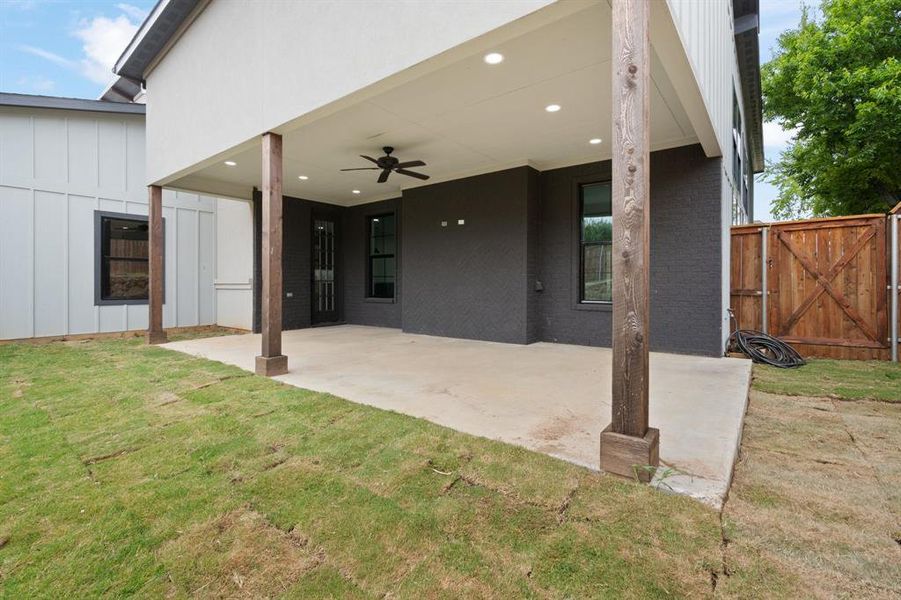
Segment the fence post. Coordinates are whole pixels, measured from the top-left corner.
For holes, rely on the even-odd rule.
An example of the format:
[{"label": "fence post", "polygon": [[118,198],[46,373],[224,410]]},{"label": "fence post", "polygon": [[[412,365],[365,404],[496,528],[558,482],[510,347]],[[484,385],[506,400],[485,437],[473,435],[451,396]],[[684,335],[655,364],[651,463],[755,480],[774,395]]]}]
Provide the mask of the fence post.
[{"label": "fence post", "polygon": [[768,259],[768,227],[762,227],[761,230],[761,331],[768,334],[768,316],[767,312],[768,294],[768,267],[767,263]]},{"label": "fence post", "polygon": [[897,214],[890,215],[891,237],[891,259],[890,312],[890,330],[891,360],[898,363],[899,343],[898,329],[899,323],[899,219],[901,215]]}]

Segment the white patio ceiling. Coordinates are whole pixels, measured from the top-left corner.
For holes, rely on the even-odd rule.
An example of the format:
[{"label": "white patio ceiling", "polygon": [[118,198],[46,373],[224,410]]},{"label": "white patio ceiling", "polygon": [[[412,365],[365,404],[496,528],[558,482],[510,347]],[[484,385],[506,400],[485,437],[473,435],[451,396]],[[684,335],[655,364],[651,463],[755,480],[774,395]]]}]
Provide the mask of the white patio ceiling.
[{"label": "white patio ceiling", "polygon": [[[374,95],[300,127],[284,131],[284,194],[345,206],[399,196],[402,189],[527,164],[540,170],[610,158],[611,118],[610,7],[604,2],[490,48],[504,55],[502,64],[486,65],[481,50],[423,76]],[[260,185],[260,148],[258,142],[221,157],[214,163],[168,185],[248,198],[251,187]],[[651,144],[654,150],[695,143],[698,139],[660,61],[654,56],[652,67]],[[428,166],[414,169],[432,176],[428,183],[393,173],[385,184],[376,183],[377,171],[340,172],[341,168],[370,166],[357,155],[382,156],[381,146],[393,146],[400,161],[423,159]],[[554,114],[545,111],[548,104],[559,104],[562,109]],[[589,145],[590,138],[602,138],[600,145]],[[227,167],[225,159],[237,164]]]}]

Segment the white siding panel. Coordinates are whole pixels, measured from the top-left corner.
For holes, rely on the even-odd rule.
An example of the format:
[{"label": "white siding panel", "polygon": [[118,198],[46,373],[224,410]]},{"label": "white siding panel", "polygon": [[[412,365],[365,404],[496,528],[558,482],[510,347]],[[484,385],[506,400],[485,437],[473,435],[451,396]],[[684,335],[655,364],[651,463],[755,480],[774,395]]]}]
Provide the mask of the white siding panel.
[{"label": "white siding panel", "polygon": [[102,211],[114,212],[121,213],[126,211],[126,203],[122,200],[118,200],[106,198],[98,198],[98,209]]},{"label": "white siding panel", "polygon": [[68,200],[66,195],[54,192],[34,191],[34,238],[36,242],[34,246],[34,335],[37,337],[53,335],[67,330],[67,309],[66,280],[68,276],[67,263]]},{"label": "white siding panel", "polygon": [[731,79],[735,58],[731,4],[731,0],[667,0],[670,11],[697,80],[721,148],[724,160],[728,159],[726,149],[731,147],[731,102],[732,92]]},{"label": "white siding panel", "polygon": [[108,193],[116,192],[123,193],[126,188],[126,133],[125,123],[121,121],[110,121],[104,120],[99,122],[98,134],[100,163],[99,168],[99,184],[101,189]]},{"label": "white siding panel", "polygon": [[33,336],[33,217],[32,192],[26,189],[7,187],[0,187],[0,338],[10,339],[29,337]]},{"label": "white siding panel", "polygon": [[96,189],[98,184],[98,152],[97,143],[98,139],[97,124],[95,120],[71,119],[68,123],[68,144],[69,166],[68,171],[69,183],[79,189]]},{"label": "white siding panel", "polygon": [[176,258],[178,254],[176,209],[164,205],[163,209],[164,229],[164,244],[165,248],[164,263],[164,291],[163,324],[164,328],[177,326],[178,321],[177,306],[177,278],[178,266]]},{"label": "white siding panel", "polygon": [[[0,106],[0,339],[146,329],[148,312],[146,304],[95,306],[95,212],[99,210],[147,216],[147,192],[144,182],[144,126],[142,117]],[[215,222],[217,199],[165,190],[163,200],[165,225],[165,284],[164,327],[215,323],[216,306],[213,276],[216,261]]]},{"label": "white siding panel", "polygon": [[184,209],[176,209],[176,231],[178,251],[176,259],[177,263],[176,293],[177,311],[177,326],[193,326],[198,323],[197,287],[198,263],[198,255],[196,243],[197,235],[197,212]]},{"label": "white siding panel", "polygon": [[199,325],[212,324],[216,322],[216,300],[214,284],[216,265],[215,253],[216,249],[216,226],[214,213],[198,212],[198,246],[199,254],[198,267],[199,271],[197,280],[198,286]]},{"label": "white siding panel", "polygon": [[21,113],[6,113],[0,115],[0,181],[8,185],[25,185],[33,179],[33,140],[32,119],[29,114]]},{"label": "white siding panel", "polygon": [[73,334],[91,333],[97,331],[97,309],[94,304],[94,212],[97,207],[97,198],[69,194],[68,201],[68,325],[68,330],[54,333],[57,335],[66,333]]},{"label": "white siding panel", "polygon": [[115,332],[126,330],[125,306],[121,305],[107,305],[97,307],[99,316],[98,331],[103,332]]},{"label": "white siding panel", "polygon": [[67,143],[66,120],[61,117],[36,116],[34,120],[34,179],[54,183],[65,183],[67,179]]},{"label": "white siding panel", "polygon": [[217,323],[224,326],[252,329],[252,288],[251,284],[253,269],[253,221],[251,202],[220,199],[217,204],[216,214],[217,234],[216,238],[217,250],[216,295]]},{"label": "white siding panel", "polygon": [[126,136],[127,167],[126,182],[129,197],[147,202],[147,190],[144,179],[145,151],[145,132],[143,123],[128,122]]},{"label": "white siding panel", "polygon": [[127,330],[144,330],[148,328],[149,324],[149,311],[147,305],[138,304],[126,305],[127,323]]}]

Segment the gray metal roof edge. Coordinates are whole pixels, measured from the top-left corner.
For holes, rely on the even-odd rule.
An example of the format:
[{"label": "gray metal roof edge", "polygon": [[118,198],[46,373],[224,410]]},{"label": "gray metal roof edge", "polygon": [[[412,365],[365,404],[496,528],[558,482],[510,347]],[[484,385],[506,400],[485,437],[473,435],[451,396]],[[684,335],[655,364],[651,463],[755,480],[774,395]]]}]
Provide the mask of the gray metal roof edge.
[{"label": "gray metal roof edge", "polygon": [[113,70],[116,74],[136,82],[142,81],[146,69],[159,54],[199,3],[201,0],[158,0],[120,57],[116,61]]},{"label": "gray metal roof edge", "polygon": [[116,77],[107,87],[101,95],[96,99],[101,100],[115,102],[133,102],[135,97],[141,93],[141,85],[123,77]]},{"label": "gray metal roof edge", "polygon": [[748,134],[753,172],[758,173],[764,170],[765,165],[763,129],[761,77],[759,59],[759,20],[760,4],[759,0],[733,0],[733,12],[737,23],[734,38],[745,110],[745,120],[750,130]]},{"label": "gray metal roof edge", "polygon": [[70,98],[34,95],[0,92],[0,106],[83,111],[142,115],[146,115],[146,108],[143,104],[74,98]]}]

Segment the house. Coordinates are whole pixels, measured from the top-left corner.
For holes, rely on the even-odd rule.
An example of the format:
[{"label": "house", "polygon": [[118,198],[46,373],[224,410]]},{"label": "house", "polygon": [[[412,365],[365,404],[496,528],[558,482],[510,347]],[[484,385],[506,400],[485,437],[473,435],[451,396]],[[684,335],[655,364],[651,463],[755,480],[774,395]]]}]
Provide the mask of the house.
[{"label": "house", "polygon": [[[145,105],[131,101],[141,88],[123,79],[110,86],[102,101],[0,93],[0,340],[141,330],[148,327],[147,218],[147,194],[145,168]],[[242,282],[217,280],[217,198],[192,192],[165,190],[162,201],[165,226],[165,302],[161,310],[165,327],[181,327],[219,323],[250,328],[251,311],[234,311],[228,300],[242,284],[250,296],[249,276]],[[230,259],[219,270],[225,275],[235,264]]]},{"label": "house", "polygon": [[[252,241],[246,235],[250,213],[237,210],[218,222],[217,237],[231,239],[234,259],[253,256],[253,328],[263,334],[257,370],[267,376],[286,372],[289,360],[281,351],[282,330],[343,323],[399,328],[406,332],[522,344],[542,341],[613,347],[613,422],[609,447],[638,441],[643,465],[656,460],[656,439],[647,424],[648,350],[721,356],[729,330],[729,225],[752,218],[753,174],[763,167],[759,74],[757,62],[757,0],[575,0],[317,2],[161,0],[116,64],[116,74],[145,88],[147,101],[147,182],[153,199],[165,188],[242,199],[252,207]],[[166,339],[155,307],[153,248],[162,246],[151,233],[151,343]],[[150,200],[151,232],[158,211]]]}]

